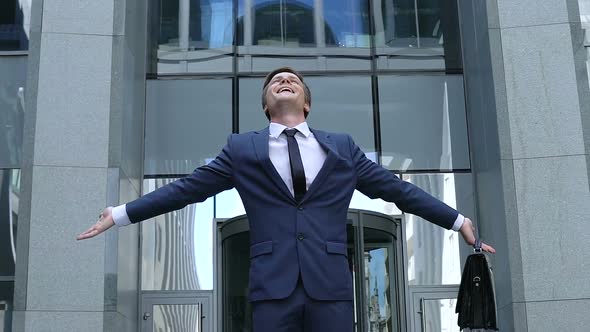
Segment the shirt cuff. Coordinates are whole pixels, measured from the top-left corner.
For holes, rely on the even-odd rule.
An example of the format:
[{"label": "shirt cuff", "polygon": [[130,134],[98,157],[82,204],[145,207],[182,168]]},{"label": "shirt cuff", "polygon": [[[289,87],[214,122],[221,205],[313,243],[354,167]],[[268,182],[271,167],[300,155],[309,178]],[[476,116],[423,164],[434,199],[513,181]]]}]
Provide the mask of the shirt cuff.
[{"label": "shirt cuff", "polygon": [[452,227],[452,230],[455,231],[459,231],[462,226],[464,222],[465,217],[462,214],[458,214],[458,215]]},{"label": "shirt cuff", "polygon": [[114,223],[118,226],[126,226],[130,224],[131,224],[131,222],[127,214],[126,209],[126,204],[124,204],[113,208],[112,211],[112,215]]}]

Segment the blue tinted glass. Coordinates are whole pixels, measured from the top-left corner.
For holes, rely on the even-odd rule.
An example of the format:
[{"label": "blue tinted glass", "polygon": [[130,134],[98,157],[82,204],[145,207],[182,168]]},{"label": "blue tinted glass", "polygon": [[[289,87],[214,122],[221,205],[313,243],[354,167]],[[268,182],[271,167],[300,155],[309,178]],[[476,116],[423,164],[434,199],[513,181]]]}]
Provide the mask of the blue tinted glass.
[{"label": "blue tinted glass", "polygon": [[29,34],[30,11],[31,1],[19,0],[3,0],[0,5],[0,51],[12,51],[27,50],[29,41],[28,32]]},{"label": "blue tinted glass", "polygon": [[437,0],[375,0],[374,19],[375,41],[378,69],[435,69],[460,68],[460,38],[456,3]]},{"label": "blue tinted glass", "polygon": [[27,56],[0,56],[0,98],[0,137],[0,168],[21,168],[23,127],[25,109],[25,89],[27,66]]},{"label": "blue tinted glass", "polygon": [[273,0],[238,0],[237,37],[238,53],[243,57],[239,63],[240,71],[266,71],[278,66],[290,65],[302,70],[349,70],[370,69],[370,42],[368,2],[363,0],[324,1],[320,0]]},{"label": "blue tinted glass", "polygon": [[233,0],[188,0],[168,1],[160,0],[159,13],[159,24],[157,52],[157,73],[209,72],[229,72],[232,68],[231,56],[233,37]]},{"label": "blue tinted glass", "polygon": [[[310,127],[331,132],[342,132],[350,134],[354,139],[356,143],[367,155],[370,159],[375,160],[375,151],[371,86],[370,76],[339,76],[337,77],[306,77],[305,81],[310,89],[312,97],[311,111],[308,120]],[[239,127],[241,133],[253,130],[257,130],[268,126],[268,121],[262,110],[261,101],[261,95],[263,79],[255,78],[244,78],[239,81]]]},{"label": "blue tinted glass", "polygon": [[463,77],[459,75],[425,75],[423,76],[379,76],[379,95],[382,148],[382,165],[392,170],[430,170],[434,171],[447,170],[470,169]]},{"label": "blue tinted glass", "polygon": [[[21,171],[16,169],[10,170],[0,170],[0,277],[11,277],[15,275],[16,245],[16,238],[18,222],[18,217],[19,199]],[[0,297],[1,302],[3,297]]]},{"label": "blue tinted glass", "polygon": [[370,159],[375,160],[374,154],[375,150],[371,85],[370,76],[340,76],[338,77],[307,77],[306,81],[312,93],[312,106],[308,121],[311,127],[332,132],[340,132],[350,134],[356,143]]},{"label": "blue tinted glass", "polygon": [[182,174],[190,174],[195,168],[207,163],[219,154],[232,130],[231,80],[227,79],[211,80],[199,79],[201,80],[148,80],[146,92],[145,155],[145,166],[144,171],[145,175]]}]

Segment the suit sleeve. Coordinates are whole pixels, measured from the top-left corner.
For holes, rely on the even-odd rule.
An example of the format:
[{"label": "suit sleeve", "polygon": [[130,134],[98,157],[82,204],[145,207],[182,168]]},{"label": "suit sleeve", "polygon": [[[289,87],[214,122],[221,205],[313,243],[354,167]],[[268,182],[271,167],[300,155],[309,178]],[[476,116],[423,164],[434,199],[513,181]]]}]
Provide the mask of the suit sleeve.
[{"label": "suit sleeve", "polygon": [[357,173],[357,180],[356,189],[372,199],[380,198],[386,201],[395,203],[403,212],[410,213],[421,217],[431,222],[447,229],[451,229],[459,214],[457,211],[424,191],[418,187],[397,177],[396,175],[380,166],[368,159],[365,155],[349,136],[349,141],[353,163]]},{"label": "suit sleeve", "polygon": [[135,223],[169,212],[183,208],[189,204],[201,202],[218,193],[234,187],[233,174],[233,167],[231,157],[231,142],[232,136],[230,136],[227,143],[218,156],[211,162],[194,170],[193,173],[183,178],[168,184],[131,202],[126,204],[126,211],[131,222]]}]

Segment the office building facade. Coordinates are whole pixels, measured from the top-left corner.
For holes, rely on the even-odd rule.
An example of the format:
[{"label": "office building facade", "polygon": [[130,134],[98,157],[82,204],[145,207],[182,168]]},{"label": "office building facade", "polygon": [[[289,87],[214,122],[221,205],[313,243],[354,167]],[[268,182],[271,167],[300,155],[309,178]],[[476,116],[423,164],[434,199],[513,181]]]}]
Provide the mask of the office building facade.
[{"label": "office building facade", "polygon": [[[583,248],[590,236],[587,224],[590,219],[590,94],[588,83],[590,0],[462,0],[449,2],[437,0],[227,0],[73,1],[11,0],[0,13],[0,181],[0,326],[6,331],[251,331],[250,306],[247,300],[249,245],[248,220],[236,190],[228,190],[204,201],[136,225],[111,230],[95,239],[77,242],[74,237],[92,224],[105,206],[122,204],[176,180],[216,157],[229,134],[261,129],[269,124],[261,109],[261,89],[265,74],[278,66],[292,66],[303,73],[312,93],[311,128],[350,133],[368,158],[454,207],[476,222],[480,236],[499,250],[490,259],[495,277],[500,331],[583,331],[590,323],[589,257]],[[399,210],[394,203],[371,199],[355,191],[348,213],[348,259],[355,290],[355,331],[458,331],[454,310],[462,265],[470,251],[459,235]]]}]

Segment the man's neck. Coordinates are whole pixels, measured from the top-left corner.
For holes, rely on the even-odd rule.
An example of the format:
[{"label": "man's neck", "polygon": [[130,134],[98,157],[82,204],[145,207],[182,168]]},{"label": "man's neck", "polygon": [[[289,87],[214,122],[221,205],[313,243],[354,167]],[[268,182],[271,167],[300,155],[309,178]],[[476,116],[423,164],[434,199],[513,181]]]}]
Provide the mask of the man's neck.
[{"label": "man's neck", "polygon": [[302,123],[305,122],[305,117],[301,114],[284,114],[281,116],[275,116],[271,117],[271,121],[276,123],[281,124],[289,128],[293,128]]}]

